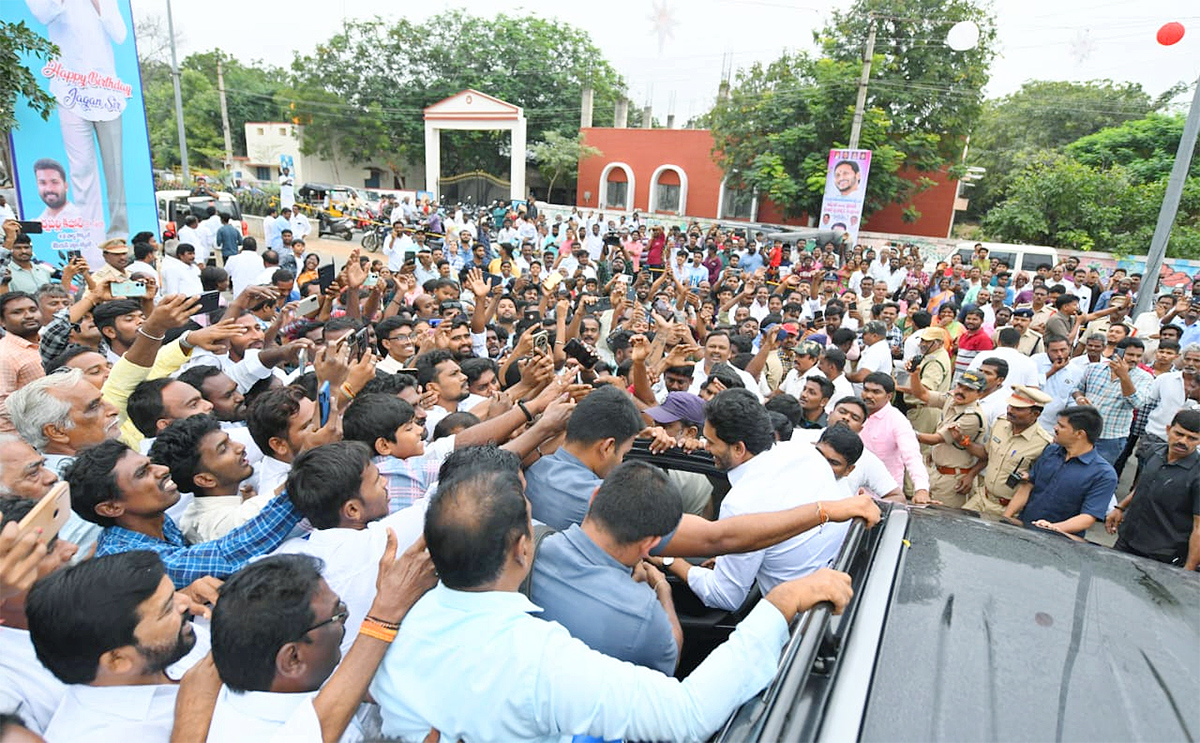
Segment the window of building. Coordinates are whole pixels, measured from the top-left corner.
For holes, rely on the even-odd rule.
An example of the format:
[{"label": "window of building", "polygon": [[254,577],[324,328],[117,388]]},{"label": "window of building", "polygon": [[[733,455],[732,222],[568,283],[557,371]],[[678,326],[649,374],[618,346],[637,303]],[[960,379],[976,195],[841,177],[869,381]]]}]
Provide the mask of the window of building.
[{"label": "window of building", "polygon": [[285,127],[279,127],[279,133],[282,137],[287,135],[287,128]]},{"label": "window of building", "polygon": [[663,212],[679,212],[680,188],[680,184],[668,184],[660,182],[656,184],[655,207],[656,211]]},{"label": "window of building", "polygon": [[258,137],[259,136],[265,136],[265,128],[263,127],[257,127],[256,129]]},{"label": "window of building", "polygon": [[628,183],[624,181],[617,182],[609,180],[607,184],[607,191],[605,203],[610,208],[628,208],[627,196],[628,192]]},{"label": "window of building", "polygon": [[727,184],[724,193],[724,197],[720,212],[720,219],[730,219],[751,220],[752,216],[754,195],[752,190],[748,188],[734,189]]},{"label": "window of building", "polygon": [[272,175],[270,167],[266,166],[255,166],[255,176],[258,181],[268,181],[272,180]]}]

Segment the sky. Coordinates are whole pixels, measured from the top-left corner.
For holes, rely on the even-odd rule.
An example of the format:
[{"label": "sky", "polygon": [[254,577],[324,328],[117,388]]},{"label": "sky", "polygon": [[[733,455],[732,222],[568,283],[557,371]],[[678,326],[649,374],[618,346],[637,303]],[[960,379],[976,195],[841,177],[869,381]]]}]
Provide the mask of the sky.
[{"label": "sky", "polygon": [[[420,4],[400,4],[414,22],[453,7],[479,15],[528,13],[558,19],[587,30],[608,60],[625,77],[634,106],[651,105],[661,122],[672,111],[680,123],[711,108],[727,59],[735,71],[758,61],[771,61],[786,49],[812,50],[812,31],[825,25],[830,8],[847,9],[852,0],[612,0],[602,3],[527,0],[511,6],[478,0],[429,0]],[[992,9],[997,20],[999,46],[986,92],[990,98],[1009,94],[1031,79],[1074,80],[1108,79],[1139,83],[1153,96],[1182,80],[1194,81],[1200,73],[1200,2],[1190,0],[992,0]],[[285,4],[225,0],[175,2],[173,8],[180,57],[219,46],[244,61],[261,60],[286,67],[297,50],[309,50],[337,32],[343,19],[398,18],[388,5],[355,0],[291,0]],[[1168,21],[1179,21],[1189,28],[1182,41],[1168,48],[1156,43],[1155,30]],[[135,18],[165,17],[167,0],[132,0]],[[286,8],[287,19],[279,18],[279,8]]]}]

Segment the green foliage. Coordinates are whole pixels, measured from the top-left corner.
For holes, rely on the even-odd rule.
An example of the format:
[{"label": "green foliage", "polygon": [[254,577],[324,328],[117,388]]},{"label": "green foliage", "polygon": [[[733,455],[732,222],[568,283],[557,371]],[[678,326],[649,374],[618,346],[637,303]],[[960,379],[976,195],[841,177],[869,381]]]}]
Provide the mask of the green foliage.
[{"label": "green foliage", "polygon": [[[1155,161],[1158,156],[1103,166],[1082,162],[1071,155],[1042,151],[1012,181],[1007,198],[984,218],[982,228],[990,239],[1125,254],[1146,254],[1152,238],[1167,181],[1166,174],[1154,180],[1145,180],[1136,164]],[[1200,258],[1200,174],[1187,179],[1177,218],[1168,243],[1168,257]],[[1087,153],[1095,152],[1095,140],[1080,149]],[[1170,146],[1172,154],[1179,135]]]},{"label": "green foliage", "polygon": [[55,102],[52,96],[39,85],[37,74],[23,63],[21,57],[28,54],[35,58],[48,61],[60,54],[56,46],[21,22],[16,24],[0,20],[0,134],[5,134],[16,128],[15,112],[18,97],[22,97],[25,103],[39,114],[43,120],[48,119]]},{"label": "green foliage", "polygon": [[[287,89],[286,75],[282,69],[242,63],[219,49],[190,55],[180,63],[180,84],[190,165],[202,169],[220,169],[224,160],[224,143],[216,69],[218,59],[222,63],[234,155],[246,154],[245,123],[249,121],[290,121],[292,117],[286,105],[277,99],[278,93]],[[159,168],[172,168],[180,164],[173,86],[169,64],[156,55],[144,55],[140,58],[153,164]],[[143,28],[139,28],[139,50],[143,42]],[[148,51],[154,48],[153,40],[145,45]]]},{"label": "green foliage", "polygon": [[543,141],[534,143],[529,148],[530,157],[539,165],[539,170],[548,183],[547,194],[552,193],[555,183],[561,178],[565,177],[573,181],[576,175],[579,161],[584,158],[593,157],[603,154],[598,148],[583,144],[581,131],[573,137],[565,136],[557,131],[551,130],[543,133]]},{"label": "green foliage", "polygon": [[1045,150],[1056,150],[1080,138],[1146,115],[1163,101],[1154,102],[1139,84],[1102,80],[1089,82],[1033,81],[1025,83],[1019,91],[984,104],[980,118],[971,135],[968,164],[986,168],[986,175],[967,192],[970,198],[968,218],[979,218],[1003,200],[1015,178]]},{"label": "green foliage", "polygon": [[[750,186],[771,199],[789,218],[817,212],[820,207],[829,148],[846,147],[851,127],[862,54],[871,13],[877,13],[877,39],[859,146],[873,152],[864,212],[870,214],[894,202],[903,202],[932,181],[913,182],[899,177],[901,166],[932,173],[953,165],[978,114],[996,36],[989,13],[968,0],[858,0],[844,13],[834,12],[832,23],[817,35],[820,57],[802,52],[787,53],[769,64],[757,63],[738,73],[727,101],[722,101],[702,120],[711,126],[715,142],[714,156],[736,186]],[[951,26],[959,20],[973,20],[982,28],[978,48],[958,53],[929,39],[943,39]],[[916,220],[920,214],[909,205],[904,218]]]},{"label": "green foliage", "polygon": [[[294,89],[282,98],[292,105],[304,125],[304,152],[337,152],[359,163],[386,153],[394,170],[424,157],[423,108],[470,87],[524,108],[530,127],[571,137],[577,132],[582,88],[589,83],[595,90],[594,114],[597,121],[611,120],[614,104],[625,93],[625,84],[583,29],[530,15],[484,18],[450,10],[419,24],[402,19],[392,24],[380,18],[349,23],[343,31],[293,61]],[[447,132],[442,150],[443,171],[450,173],[477,170],[508,172],[507,132]]]},{"label": "green foliage", "polygon": [[[1151,114],[1145,118],[1129,121],[1119,126],[1105,129],[1077,140],[1066,147],[1065,152],[1079,162],[1101,169],[1118,165],[1125,166],[1137,183],[1145,183],[1167,178],[1170,173],[1179,141],[1183,133],[1185,116],[1181,113],[1177,115]],[[1194,152],[1191,166],[1194,170],[1200,158],[1200,152]]]}]

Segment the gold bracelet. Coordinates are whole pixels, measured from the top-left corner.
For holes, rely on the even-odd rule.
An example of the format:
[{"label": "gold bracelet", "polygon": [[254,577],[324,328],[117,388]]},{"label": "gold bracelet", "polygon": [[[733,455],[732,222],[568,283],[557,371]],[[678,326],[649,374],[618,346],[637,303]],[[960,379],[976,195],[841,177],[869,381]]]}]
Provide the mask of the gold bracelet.
[{"label": "gold bracelet", "polygon": [[366,615],[365,620],[389,630],[398,630],[401,625],[397,622],[392,622],[381,619],[371,615]]}]

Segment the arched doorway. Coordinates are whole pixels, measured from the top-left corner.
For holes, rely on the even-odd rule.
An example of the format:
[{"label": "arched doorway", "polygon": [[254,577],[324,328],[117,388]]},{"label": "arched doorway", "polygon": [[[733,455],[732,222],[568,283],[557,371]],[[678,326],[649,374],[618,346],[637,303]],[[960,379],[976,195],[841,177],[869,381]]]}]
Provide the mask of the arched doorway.
[{"label": "arched doorway", "polygon": [[607,164],[601,173],[599,187],[599,209],[618,209],[628,211],[633,210],[633,200],[635,192],[635,179],[632,167],[622,162],[615,162]]},{"label": "arched doorway", "polygon": [[650,183],[649,206],[648,211],[652,213],[665,212],[681,215],[686,214],[688,179],[685,171],[677,165],[665,164],[658,167],[653,173]]}]

